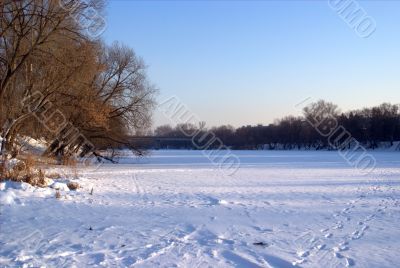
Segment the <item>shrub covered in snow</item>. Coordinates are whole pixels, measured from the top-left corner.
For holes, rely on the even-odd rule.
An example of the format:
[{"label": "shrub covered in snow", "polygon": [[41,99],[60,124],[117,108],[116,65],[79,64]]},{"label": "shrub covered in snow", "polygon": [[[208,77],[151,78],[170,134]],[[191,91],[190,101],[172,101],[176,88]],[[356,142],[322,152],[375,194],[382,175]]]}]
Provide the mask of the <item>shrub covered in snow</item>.
[{"label": "shrub covered in snow", "polygon": [[24,182],[34,186],[46,187],[53,183],[53,181],[47,177],[44,171],[37,167],[37,163],[33,156],[29,155],[22,159],[18,159],[14,158],[7,160],[4,164],[0,165],[2,169],[0,173],[0,180],[6,180],[18,182]]}]

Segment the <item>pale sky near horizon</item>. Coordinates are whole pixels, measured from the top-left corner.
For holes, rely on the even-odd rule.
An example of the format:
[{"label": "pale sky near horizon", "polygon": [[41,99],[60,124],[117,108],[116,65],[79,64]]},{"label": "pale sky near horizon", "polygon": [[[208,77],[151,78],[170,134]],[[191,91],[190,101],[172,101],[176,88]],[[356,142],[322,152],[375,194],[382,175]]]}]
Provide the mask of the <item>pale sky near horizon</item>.
[{"label": "pale sky near horizon", "polygon": [[[344,111],[379,104],[383,102],[400,103],[399,65],[400,61],[400,1],[357,1],[360,5],[376,22],[376,31],[368,38],[359,37],[325,1],[128,1],[114,1],[109,2],[107,8],[107,28],[103,38],[109,43],[117,40],[133,48],[148,66],[149,79],[161,90],[157,98],[160,102],[172,96],[177,96],[194,113],[209,126],[228,124],[238,127],[244,125],[267,124],[286,115],[299,115],[301,110],[294,106],[306,98],[327,100],[338,104]],[[171,122],[159,112],[155,112],[154,122],[156,126]]]}]

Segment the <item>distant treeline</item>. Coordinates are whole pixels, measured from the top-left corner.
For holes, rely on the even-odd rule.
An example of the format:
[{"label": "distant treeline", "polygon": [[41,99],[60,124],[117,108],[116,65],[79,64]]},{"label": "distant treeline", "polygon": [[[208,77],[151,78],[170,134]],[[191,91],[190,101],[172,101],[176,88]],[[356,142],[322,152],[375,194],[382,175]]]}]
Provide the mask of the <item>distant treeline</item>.
[{"label": "distant treeline", "polygon": [[[232,149],[305,149],[316,150],[346,147],[350,148],[358,143],[369,149],[378,148],[383,143],[387,146],[393,146],[395,141],[400,141],[400,105],[385,103],[375,107],[345,112],[341,112],[336,105],[322,100],[304,107],[304,116],[287,116],[268,125],[244,126],[237,128],[227,125],[207,129],[190,124],[180,124],[174,127],[167,125],[157,127],[154,132],[154,136],[161,137],[153,146],[158,148],[181,149],[199,149],[194,145],[202,142],[189,142],[192,137],[184,134],[199,132],[193,138],[198,141],[203,137],[211,142],[211,134],[221,140],[224,145]],[[221,144],[215,141],[206,148],[215,148]],[[190,138],[185,141],[181,138]],[[169,137],[163,140],[162,137]],[[176,140],[169,138],[177,138]]]}]

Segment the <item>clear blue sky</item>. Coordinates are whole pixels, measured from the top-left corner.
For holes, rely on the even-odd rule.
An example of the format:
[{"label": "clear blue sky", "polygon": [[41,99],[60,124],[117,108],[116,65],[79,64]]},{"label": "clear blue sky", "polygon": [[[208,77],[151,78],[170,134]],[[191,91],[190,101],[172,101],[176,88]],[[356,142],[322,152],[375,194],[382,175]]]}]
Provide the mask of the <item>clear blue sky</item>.
[{"label": "clear blue sky", "polygon": [[[235,126],[272,123],[274,119],[291,114],[300,114],[295,104],[308,97],[316,100],[322,98],[336,103],[344,110],[379,104],[383,102],[400,103],[400,1],[358,1],[368,14],[376,20],[376,31],[368,38],[360,38],[330,7],[327,1],[192,1],[121,1],[109,1],[107,9],[108,27],[104,37],[109,44],[116,39],[132,47],[146,62],[150,79],[160,89],[159,102],[175,94],[209,126],[228,124]],[[156,125],[170,122],[157,111],[154,120]]]}]

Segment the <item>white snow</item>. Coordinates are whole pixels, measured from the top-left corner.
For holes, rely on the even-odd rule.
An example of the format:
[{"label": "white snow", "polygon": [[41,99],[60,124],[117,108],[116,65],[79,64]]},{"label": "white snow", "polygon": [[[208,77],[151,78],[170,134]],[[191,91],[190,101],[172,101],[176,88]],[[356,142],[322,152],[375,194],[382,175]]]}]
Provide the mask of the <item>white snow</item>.
[{"label": "white snow", "polygon": [[227,176],[212,164],[200,151],[154,151],[151,156],[141,160],[125,155],[117,165],[105,164],[95,170],[89,167],[79,168],[81,190],[77,191],[61,191],[62,198],[55,199],[55,189],[47,188],[43,189],[9,182],[0,184],[1,211],[0,220],[0,266],[11,267],[151,267],[294,267],[396,267],[400,260],[398,252],[400,237],[400,205],[399,196],[400,160],[398,152],[370,152],[376,157],[378,165],[372,174],[366,175],[351,167],[335,152],[269,151],[233,151],[241,159],[241,168],[232,176]]},{"label": "white snow", "polygon": [[4,193],[0,193],[0,204],[11,205],[15,203],[15,201],[14,201],[16,197],[15,193],[12,191],[8,191]]},{"label": "white snow", "polygon": [[51,188],[62,191],[69,191],[69,188],[66,183],[59,182],[55,182],[49,186],[51,187]]}]

